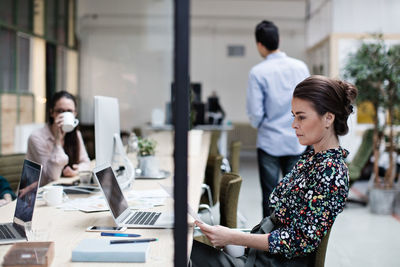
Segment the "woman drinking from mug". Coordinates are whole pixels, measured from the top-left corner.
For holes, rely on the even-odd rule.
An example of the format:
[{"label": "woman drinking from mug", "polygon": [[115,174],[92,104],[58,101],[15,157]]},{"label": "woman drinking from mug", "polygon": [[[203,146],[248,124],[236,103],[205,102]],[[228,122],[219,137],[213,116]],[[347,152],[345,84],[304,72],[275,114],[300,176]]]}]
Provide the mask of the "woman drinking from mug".
[{"label": "woman drinking from mug", "polygon": [[27,159],[29,159],[43,165],[41,185],[44,185],[61,177],[59,176],[70,177],[78,175],[79,170],[90,170],[90,161],[86,150],[83,141],[80,131],[75,128],[78,121],[74,119],[77,114],[76,109],[76,101],[73,95],[65,91],[61,91],[54,94],[49,105],[49,120],[45,127],[35,131],[29,136],[28,144]]},{"label": "woman drinking from mug", "polygon": [[344,160],[347,156],[348,152],[340,146],[338,136],[345,135],[348,131],[347,119],[353,110],[352,104],[357,94],[357,89],[352,85],[342,81],[334,80],[321,76],[311,76],[297,85],[293,93],[292,106],[292,112],[294,119],[292,125],[300,143],[313,148],[304,153],[291,171],[281,181],[270,195],[270,202],[271,216],[267,217],[248,234],[221,226],[212,226],[199,222],[195,222],[215,247],[223,247],[230,244],[244,246],[249,248],[248,253],[240,257],[233,257],[219,250],[201,243],[194,241],[191,257],[192,266],[298,266],[314,266],[315,252],[323,238],[331,228],[338,214],[343,210],[348,193],[348,170]]}]

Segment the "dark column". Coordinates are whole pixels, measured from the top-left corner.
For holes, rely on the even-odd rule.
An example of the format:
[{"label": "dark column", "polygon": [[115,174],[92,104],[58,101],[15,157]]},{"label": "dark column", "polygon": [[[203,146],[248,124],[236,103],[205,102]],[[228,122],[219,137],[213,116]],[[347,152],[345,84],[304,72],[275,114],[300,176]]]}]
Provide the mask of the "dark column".
[{"label": "dark column", "polygon": [[187,235],[188,231],[187,220],[187,204],[188,168],[187,164],[188,142],[189,114],[189,0],[175,0],[174,5],[174,31],[174,83],[175,81],[174,99],[175,99],[173,108],[175,133],[174,142],[174,167],[175,171],[174,178],[174,210],[175,214],[174,237],[174,266],[187,266]]}]

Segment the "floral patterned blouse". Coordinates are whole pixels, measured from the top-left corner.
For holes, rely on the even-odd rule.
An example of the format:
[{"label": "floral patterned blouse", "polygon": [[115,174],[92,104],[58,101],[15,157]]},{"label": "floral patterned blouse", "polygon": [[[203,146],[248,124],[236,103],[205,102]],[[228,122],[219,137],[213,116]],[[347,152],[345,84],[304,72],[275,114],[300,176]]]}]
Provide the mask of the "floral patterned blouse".
[{"label": "floral patterned blouse", "polygon": [[275,254],[280,254],[288,258],[306,255],[313,252],[318,246],[322,238],[331,227],[338,214],[343,210],[348,193],[348,170],[344,160],[348,156],[348,151],[340,147],[335,149],[331,149],[314,154],[314,150],[311,150],[302,155],[300,159],[289,174],[286,175],[274,190],[270,197],[270,207],[275,211],[275,215],[279,225],[278,228],[272,231],[269,237],[269,252]]}]

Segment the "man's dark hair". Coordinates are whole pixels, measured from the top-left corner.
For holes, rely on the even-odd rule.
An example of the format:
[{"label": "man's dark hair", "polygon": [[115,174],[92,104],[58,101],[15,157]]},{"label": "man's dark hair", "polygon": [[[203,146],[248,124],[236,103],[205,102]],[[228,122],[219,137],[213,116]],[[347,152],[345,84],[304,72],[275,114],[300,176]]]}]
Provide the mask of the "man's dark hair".
[{"label": "man's dark hair", "polygon": [[279,32],[278,28],[274,23],[269,21],[263,20],[263,21],[259,23],[256,27],[255,34],[256,38],[256,42],[259,42],[269,50],[272,51],[278,49],[279,45]]}]

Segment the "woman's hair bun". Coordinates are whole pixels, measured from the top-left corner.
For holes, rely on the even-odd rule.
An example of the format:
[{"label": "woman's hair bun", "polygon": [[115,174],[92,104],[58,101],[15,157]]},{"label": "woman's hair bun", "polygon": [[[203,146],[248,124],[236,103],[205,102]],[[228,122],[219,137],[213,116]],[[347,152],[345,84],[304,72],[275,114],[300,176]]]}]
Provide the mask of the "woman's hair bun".
[{"label": "woman's hair bun", "polygon": [[338,80],[337,81],[338,84],[344,92],[345,99],[343,100],[345,110],[347,111],[348,115],[352,113],[353,111],[353,104],[357,96],[358,92],[357,88],[352,84],[346,81]]},{"label": "woman's hair bun", "polygon": [[327,112],[335,113],[334,130],[336,135],[344,135],[349,131],[347,121],[349,116],[353,111],[353,104],[357,96],[357,88],[352,84],[345,81],[331,79],[327,77],[315,75],[307,78],[297,85],[293,93],[293,98],[300,98],[311,102],[318,114],[322,116]]}]

